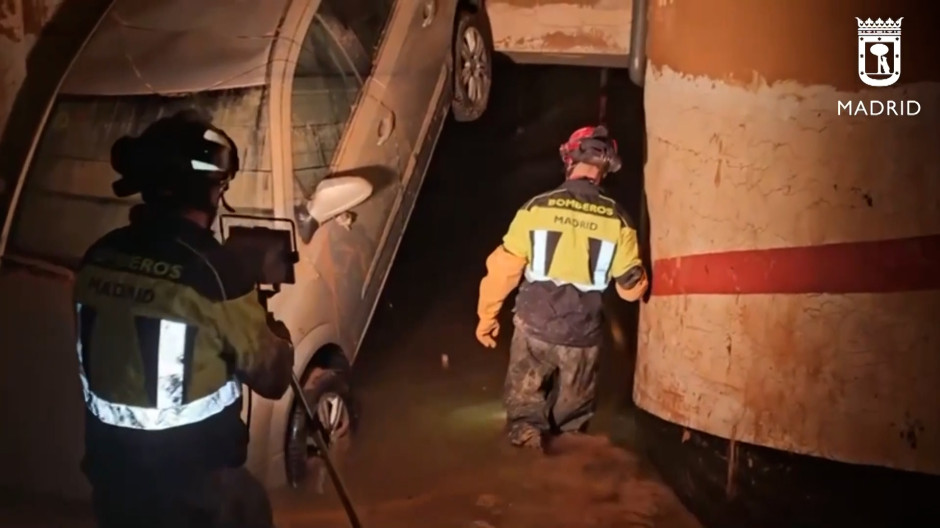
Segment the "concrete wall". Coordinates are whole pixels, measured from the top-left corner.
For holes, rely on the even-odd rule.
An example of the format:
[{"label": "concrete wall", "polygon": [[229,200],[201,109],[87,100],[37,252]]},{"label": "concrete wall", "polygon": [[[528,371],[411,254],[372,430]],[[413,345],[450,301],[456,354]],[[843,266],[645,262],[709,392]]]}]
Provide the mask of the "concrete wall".
[{"label": "concrete wall", "polygon": [[627,67],[630,41],[632,0],[487,0],[486,5],[493,32],[495,48],[519,63],[536,63],[615,67]]},{"label": "concrete wall", "polygon": [[26,58],[35,43],[42,28],[52,17],[62,0],[0,0],[0,131],[4,127],[15,97],[26,75]]},{"label": "concrete wall", "polygon": [[[940,256],[940,77],[933,65],[938,47],[932,16],[912,1],[766,0],[717,0],[710,2],[663,0],[651,3],[648,70],[645,95],[649,157],[645,177],[651,229],[653,296],[642,312],[634,397],[640,407],[665,420],[724,438],[847,462],[940,474],[940,325],[940,281],[932,270]],[[861,82],[856,18],[903,17],[901,81],[891,87],[871,88]],[[840,115],[838,101],[918,100],[922,108],[917,116]]]},{"label": "concrete wall", "polygon": [[4,81],[0,88],[0,176],[0,218],[4,218],[21,168],[56,87],[74,54],[111,0],[0,0],[0,77]]}]

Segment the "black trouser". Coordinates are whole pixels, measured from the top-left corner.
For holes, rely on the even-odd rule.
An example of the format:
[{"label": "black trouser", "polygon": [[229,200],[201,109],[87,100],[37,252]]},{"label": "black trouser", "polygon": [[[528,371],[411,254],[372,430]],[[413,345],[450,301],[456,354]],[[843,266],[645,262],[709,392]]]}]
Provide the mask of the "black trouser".
[{"label": "black trouser", "polygon": [[533,337],[517,325],[511,341],[509,362],[504,389],[504,403],[510,428],[510,435],[521,434],[526,427],[548,432],[553,428],[563,432],[583,430],[594,414],[596,386],[600,346],[580,347],[556,345]]},{"label": "black trouser", "polygon": [[117,475],[124,472],[108,472],[108,476],[89,477],[93,487],[93,504],[100,528],[273,528],[273,519],[271,506],[263,486],[245,468],[222,468],[204,471],[144,473]]}]

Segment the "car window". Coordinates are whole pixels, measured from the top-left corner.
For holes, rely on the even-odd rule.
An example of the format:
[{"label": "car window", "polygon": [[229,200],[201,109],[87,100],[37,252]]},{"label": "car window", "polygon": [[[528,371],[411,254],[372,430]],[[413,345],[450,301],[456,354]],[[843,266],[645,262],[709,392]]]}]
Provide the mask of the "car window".
[{"label": "car window", "polygon": [[357,64],[351,57],[348,49],[339,43],[342,38],[338,33],[338,29],[329,18],[318,11],[304,38],[294,75],[291,96],[292,124],[292,155],[296,186],[302,196],[309,198],[319,183],[328,173],[332,161],[362,88],[369,66],[368,62]]},{"label": "car window", "polygon": [[373,57],[378,48],[382,35],[391,14],[395,0],[323,0],[322,4],[345,26],[351,29],[368,55]]},{"label": "car window", "polygon": [[150,122],[185,108],[196,108],[212,117],[214,123],[228,133],[238,145],[241,169],[226,196],[227,201],[241,213],[269,215],[273,213],[270,147],[267,140],[267,118],[266,87],[250,87],[170,97],[155,95],[131,96],[59,96],[27,173],[22,193],[17,204],[7,251],[40,258],[68,266],[75,266],[92,243],[106,232],[126,224],[130,207],[139,202],[139,194],[122,200],[113,196],[110,185],[118,178],[110,164],[110,151],[114,142],[124,134],[138,135]]}]

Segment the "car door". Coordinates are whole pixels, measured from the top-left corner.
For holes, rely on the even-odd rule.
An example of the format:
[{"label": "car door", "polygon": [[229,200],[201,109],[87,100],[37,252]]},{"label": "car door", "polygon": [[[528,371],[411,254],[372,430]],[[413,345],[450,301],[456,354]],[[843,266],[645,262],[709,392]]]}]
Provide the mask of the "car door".
[{"label": "car door", "polygon": [[447,74],[447,67],[451,58],[456,0],[398,0],[387,31],[386,40],[377,60],[375,76],[388,86],[385,96],[387,102],[399,116],[399,125],[415,153],[420,152],[427,127],[428,119],[434,112],[436,105],[442,102],[441,81]]},{"label": "car door", "polygon": [[449,64],[455,0],[397,0],[391,13],[382,44],[375,61],[373,80],[384,88],[382,95],[383,104],[396,114],[397,128],[406,147],[398,188],[390,214],[361,293],[362,301],[371,308],[364,325],[365,331],[392,264],[422,183],[425,171],[448,110],[450,101]]},{"label": "car door", "polygon": [[[362,292],[401,187],[400,175],[407,161],[408,146],[399,127],[397,114],[384,100],[385,86],[372,77],[375,51],[380,46],[382,32],[388,17],[381,12],[392,7],[381,0],[362,4],[367,10],[357,9],[346,0],[324,0],[318,3],[302,38],[290,89],[291,121],[291,162],[294,179],[294,200],[299,204],[313,197],[318,185],[327,177],[356,176],[369,180],[373,188],[371,196],[339,219],[322,226],[301,249],[301,266],[312,266],[321,287],[326,286],[326,300],[318,293],[315,298],[324,300],[332,308],[316,314],[320,320],[304,322],[309,328],[328,321],[334,324],[349,354],[358,347],[365,319],[371,307],[364,303]],[[313,297],[312,293],[300,293],[297,298]]]}]

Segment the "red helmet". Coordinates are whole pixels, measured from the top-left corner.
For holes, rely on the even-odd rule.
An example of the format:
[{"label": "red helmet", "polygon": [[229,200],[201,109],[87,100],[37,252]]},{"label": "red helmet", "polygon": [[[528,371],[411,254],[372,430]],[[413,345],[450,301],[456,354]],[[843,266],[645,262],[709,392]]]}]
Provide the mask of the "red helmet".
[{"label": "red helmet", "polygon": [[595,127],[587,126],[579,129],[572,133],[568,140],[559,147],[559,152],[567,170],[577,163],[584,163],[598,167],[612,173],[619,171],[622,163],[618,154],[617,141],[611,138],[605,126],[600,125]]}]

